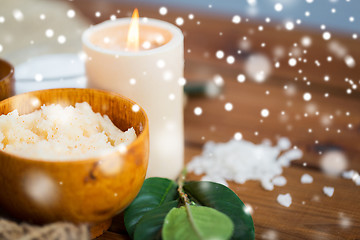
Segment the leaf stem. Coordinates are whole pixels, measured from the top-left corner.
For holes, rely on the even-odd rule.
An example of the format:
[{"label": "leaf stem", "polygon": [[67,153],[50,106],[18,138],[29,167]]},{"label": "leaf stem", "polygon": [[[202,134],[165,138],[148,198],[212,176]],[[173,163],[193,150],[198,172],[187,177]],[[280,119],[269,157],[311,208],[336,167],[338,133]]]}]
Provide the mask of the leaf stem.
[{"label": "leaf stem", "polygon": [[191,225],[199,239],[203,239],[202,235],[201,234],[195,224],[194,219],[191,212],[190,205],[191,204],[187,194],[184,192],[183,187],[186,177],[187,170],[184,168],[181,173],[178,179],[178,189],[179,195],[183,202],[185,206],[189,221]]},{"label": "leaf stem", "polygon": [[184,192],[183,187],[186,177],[186,175],[187,171],[185,167],[180,174],[177,181],[178,185],[178,189],[179,195],[185,205],[190,205],[190,201],[186,193]]}]

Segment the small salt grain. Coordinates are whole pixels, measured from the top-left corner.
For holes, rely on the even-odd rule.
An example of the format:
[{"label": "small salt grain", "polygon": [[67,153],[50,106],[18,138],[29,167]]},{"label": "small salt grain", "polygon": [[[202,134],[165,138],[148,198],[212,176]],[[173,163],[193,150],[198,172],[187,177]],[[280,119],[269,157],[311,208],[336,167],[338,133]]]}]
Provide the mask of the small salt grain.
[{"label": "small salt grain", "polygon": [[272,178],[272,183],[276,186],[282,186],[286,185],[287,181],[285,177],[281,176],[279,176],[275,177],[273,180]]},{"label": "small salt grain", "polygon": [[261,185],[265,190],[272,191],[274,188],[274,184],[269,181],[270,180],[265,179],[261,181]]},{"label": "small salt grain", "polygon": [[360,176],[359,177],[359,173],[357,173],[352,176],[352,180],[358,185]]},{"label": "small salt grain", "polygon": [[288,193],[286,194],[279,194],[277,198],[277,202],[281,205],[287,207],[289,207],[292,203],[292,199],[290,194]]},{"label": "small salt grain", "polygon": [[298,149],[293,149],[286,152],[278,158],[278,162],[282,165],[280,166],[289,166],[291,161],[302,158],[302,151]]},{"label": "small salt grain", "polygon": [[301,183],[304,184],[311,184],[313,181],[313,177],[311,175],[307,174],[303,174],[301,178]]},{"label": "small salt grain", "polygon": [[289,139],[285,137],[283,137],[279,139],[278,142],[277,147],[281,150],[285,150],[290,148],[291,147],[291,143]]},{"label": "small salt grain", "polygon": [[325,186],[324,185],[323,190],[324,194],[328,196],[328,197],[332,197],[334,193],[334,188],[333,187]]},{"label": "small salt grain", "polygon": [[352,179],[355,177],[353,176],[359,175],[358,172],[357,172],[354,170],[348,170],[350,171],[345,171],[342,173],[342,177],[346,179]]},{"label": "small salt grain", "polygon": [[357,177],[354,179],[353,179],[356,185],[359,186],[360,184],[360,178],[358,174]]}]

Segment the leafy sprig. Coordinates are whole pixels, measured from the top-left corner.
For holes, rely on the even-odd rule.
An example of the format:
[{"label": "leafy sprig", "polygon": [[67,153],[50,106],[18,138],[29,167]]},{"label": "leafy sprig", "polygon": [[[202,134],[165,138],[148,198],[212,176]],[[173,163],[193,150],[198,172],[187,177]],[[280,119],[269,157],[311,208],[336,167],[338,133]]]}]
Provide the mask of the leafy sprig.
[{"label": "leafy sprig", "polygon": [[125,210],[124,219],[125,225],[128,232],[131,237],[136,240],[147,239],[161,239],[165,240],[190,239],[198,240],[211,239],[238,239],[242,240],[254,239],[254,227],[252,218],[245,210],[245,206],[235,193],[227,187],[213,182],[185,181],[185,171],[176,182],[165,178],[152,178],[146,179],[138,195],[129,207]]}]

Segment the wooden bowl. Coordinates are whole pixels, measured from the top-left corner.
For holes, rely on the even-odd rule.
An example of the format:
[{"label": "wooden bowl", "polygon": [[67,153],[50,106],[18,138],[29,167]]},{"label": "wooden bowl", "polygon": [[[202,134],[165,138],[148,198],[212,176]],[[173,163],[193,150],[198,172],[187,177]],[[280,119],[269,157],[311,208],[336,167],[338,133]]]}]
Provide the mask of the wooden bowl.
[{"label": "wooden bowl", "polygon": [[8,62],[2,59],[0,59],[0,100],[2,100],[11,96],[14,95],[14,67]]},{"label": "wooden bowl", "polygon": [[94,112],[108,115],[115,125],[123,131],[131,127],[135,129],[138,138],[127,146],[127,152],[116,151],[100,157],[71,161],[49,161],[37,159],[28,159],[1,151],[0,152],[0,208],[4,209],[11,215],[19,219],[34,223],[48,223],[58,221],[69,221],[75,223],[90,223],[92,238],[99,235],[110,226],[112,217],[127,207],[136,196],[140,189],[145,178],[148,163],[149,139],[148,120],[143,108],[136,112],[132,111],[133,101],[114,93],[91,89],[50,89],[17,95],[0,102],[0,114],[6,114],[18,108],[19,114],[26,114],[40,108],[41,105],[47,105],[55,103],[67,106],[86,101],[92,106]]}]

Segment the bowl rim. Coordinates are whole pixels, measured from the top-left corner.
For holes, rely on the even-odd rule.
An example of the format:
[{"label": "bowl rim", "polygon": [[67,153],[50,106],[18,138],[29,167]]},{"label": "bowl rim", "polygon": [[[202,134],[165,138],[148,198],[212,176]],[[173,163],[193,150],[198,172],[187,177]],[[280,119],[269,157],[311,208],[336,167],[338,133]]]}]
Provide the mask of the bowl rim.
[{"label": "bowl rim", "polygon": [[0,82],[5,80],[9,78],[13,78],[14,76],[14,69],[15,69],[13,65],[9,62],[4,59],[1,59],[0,57],[0,65],[5,65],[10,68],[10,69],[9,73],[5,75],[6,76],[0,78]]},{"label": "bowl rim", "polygon": [[[143,129],[139,135],[137,135],[136,139],[130,143],[131,144],[126,145],[127,151],[131,148],[133,148],[139,143],[145,141],[146,136],[145,135],[146,132],[149,132],[149,120],[145,110],[138,104],[134,101],[129,98],[117,93],[110,91],[91,88],[56,88],[50,89],[38,90],[24,93],[13,96],[0,101],[0,105],[15,98],[19,96],[26,95],[34,93],[50,91],[84,91],[84,92],[89,91],[99,92],[114,96],[119,97],[131,103],[139,106],[140,108],[138,112],[140,112],[144,115],[145,119],[145,125]],[[59,159],[49,160],[38,158],[29,158],[10,153],[0,149],[0,162],[1,160],[1,154],[20,160],[36,162],[36,163],[57,164],[73,164],[86,163],[100,160],[104,157],[107,157],[113,154],[121,153],[115,149],[113,150],[106,151],[102,154],[97,155],[86,158],[76,159],[78,158],[70,159]],[[104,115],[100,113],[102,116]]]}]

